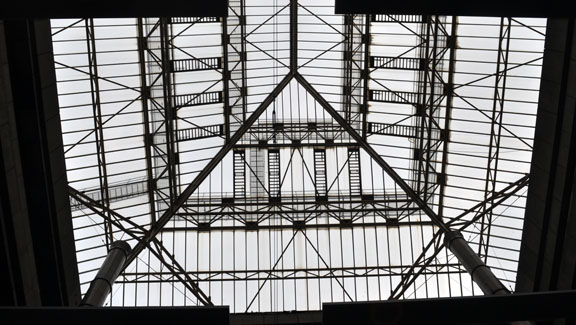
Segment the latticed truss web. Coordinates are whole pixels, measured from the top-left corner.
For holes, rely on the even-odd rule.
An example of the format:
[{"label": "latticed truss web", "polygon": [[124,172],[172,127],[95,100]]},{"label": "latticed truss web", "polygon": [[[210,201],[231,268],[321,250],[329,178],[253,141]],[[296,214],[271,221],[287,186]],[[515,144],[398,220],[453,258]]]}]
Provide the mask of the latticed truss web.
[{"label": "latticed truss web", "polygon": [[326,302],[457,296],[482,294],[456,259],[443,245],[438,219],[453,229],[461,229],[473,248],[507,287],[514,289],[534,131],[545,26],[543,19],[375,15],[333,15],[332,1],[229,0],[228,17],[52,20],[52,28],[64,143],[82,291],[86,291],[113,240],[124,239],[136,250],[114,287],[109,306],[229,305],[233,312],[258,311],[317,310]]}]

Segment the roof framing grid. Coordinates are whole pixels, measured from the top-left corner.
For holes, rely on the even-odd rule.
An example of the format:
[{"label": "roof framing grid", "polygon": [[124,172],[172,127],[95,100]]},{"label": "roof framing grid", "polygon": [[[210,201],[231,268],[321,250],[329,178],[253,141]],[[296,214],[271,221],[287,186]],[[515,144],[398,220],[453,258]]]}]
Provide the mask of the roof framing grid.
[{"label": "roof framing grid", "polygon": [[[229,0],[228,17],[92,20],[90,42],[76,32],[84,20],[53,20],[53,34],[68,171],[82,275],[87,280],[111,240],[127,236],[135,246],[126,263],[111,304],[127,305],[232,304],[234,312],[321,308],[320,302],[478,294],[479,290],[440,239],[443,234],[458,229],[509,290],[515,269],[530,158],[543,33],[540,19],[381,15],[334,15],[329,4],[301,0],[279,1]],[[96,103],[100,105],[99,114],[85,112]],[[99,96],[99,100],[83,102],[85,96]],[[307,299],[294,300],[302,289]],[[79,37],[87,47],[73,45]],[[96,93],[85,80],[100,87]],[[98,127],[84,128],[89,121]]]}]

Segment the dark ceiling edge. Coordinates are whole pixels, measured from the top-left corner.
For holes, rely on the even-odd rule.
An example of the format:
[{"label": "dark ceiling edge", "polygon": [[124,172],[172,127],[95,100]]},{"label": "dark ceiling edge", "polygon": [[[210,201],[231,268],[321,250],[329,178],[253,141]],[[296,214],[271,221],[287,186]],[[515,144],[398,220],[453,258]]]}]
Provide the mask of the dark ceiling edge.
[{"label": "dark ceiling edge", "polygon": [[[200,4],[196,1],[185,1],[167,0],[160,2],[149,0],[138,1],[132,0],[119,1],[103,0],[96,2],[72,2],[60,0],[37,2],[32,6],[26,1],[3,1],[0,5],[0,19],[31,19],[54,18],[118,18],[141,17],[175,17],[180,16],[203,17],[228,17],[227,0],[216,0],[204,1]],[[335,14],[382,14],[421,15],[493,16],[498,17],[506,16],[523,17],[575,17],[576,13],[571,9],[568,2],[533,2],[528,5],[521,5],[516,2],[494,1],[470,2],[412,0],[408,1],[339,0],[335,0]]]},{"label": "dark ceiling edge", "polygon": [[323,325],[340,324],[508,324],[513,321],[537,320],[542,321],[565,319],[572,320],[576,318],[576,310],[573,306],[576,295],[576,290],[503,295],[416,299],[390,300],[382,301],[335,303],[323,303]]},{"label": "dark ceiling edge", "polygon": [[484,1],[476,2],[462,1],[458,2],[454,1],[429,1],[419,0],[397,1],[352,0],[351,0],[335,0],[336,14],[384,14],[415,15],[480,16],[507,17],[538,17],[542,18],[555,17],[568,17],[575,16],[576,14],[570,7],[567,2],[530,2],[530,5],[524,5],[517,2],[495,1]]},{"label": "dark ceiling edge", "polygon": [[0,315],[2,315],[2,319],[16,320],[20,323],[28,323],[32,322],[43,323],[53,322],[62,323],[63,319],[67,322],[88,325],[92,324],[99,325],[103,324],[112,325],[120,325],[141,323],[164,324],[194,324],[229,325],[229,306],[208,307],[204,306],[200,307],[195,306],[185,307],[132,307],[128,308],[108,307],[51,307],[31,308],[27,307],[9,308],[0,306]]},{"label": "dark ceiling edge", "polygon": [[227,0],[216,0],[202,1],[200,5],[197,1],[187,1],[165,0],[160,2],[148,0],[140,1],[129,0],[123,1],[102,0],[95,2],[84,2],[80,1],[74,2],[59,0],[54,0],[35,3],[32,7],[27,1],[19,2],[12,2],[4,1],[0,2],[0,19],[42,19],[89,18],[124,18],[147,17],[179,17],[183,16],[198,17],[227,17],[228,13],[227,6]]}]

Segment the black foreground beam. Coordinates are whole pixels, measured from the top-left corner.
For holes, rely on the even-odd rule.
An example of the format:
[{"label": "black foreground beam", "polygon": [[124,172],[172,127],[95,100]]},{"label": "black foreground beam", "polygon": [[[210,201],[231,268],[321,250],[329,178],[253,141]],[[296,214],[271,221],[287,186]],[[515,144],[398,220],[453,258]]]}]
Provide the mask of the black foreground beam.
[{"label": "black foreground beam", "polygon": [[292,311],[286,312],[247,313],[242,313],[230,314],[230,325],[264,325],[268,324],[285,325],[321,325],[322,319],[322,311]]},{"label": "black foreground beam", "polygon": [[[50,24],[49,20],[8,20],[0,22],[0,51],[3,62],[3,70],[0,74],[0,142],[3,152],[3,163],[11,169],[2,171],[7,179],[6,190],[0,191],[5,204],[10,206],[5,220],[10,221],[6,228],[14,234],[6,237],[17,247],[10,263],[25,263],[20,265],[12,264],[10,273],[19,272],[24,276],[14,282],[23,284],[17,295],[30,296],[38,294],[40,299],[26,299],[18,301],[16,305],[41,306],[77,306],[80,300],[80,289],[75,246],[67,183],[59,108]],[[7,290],[0,290],[0,295],[7,294]],[[3,97],[9,97],[8,102],[4,102]]]},{"label": "black foreground beam", "polygon": [[180,325],[185,324],[194,324],[229,325],[229,309],[227,305],[220,307],[139,307],[133,308],[103,307],[85,308],[81,307],[69,308],[12,308],[0,307],[0,315],[2,315],[2,319],[15,320],[19,323],[28,324],[33,323],[50,324],[56,321],[60,323],[65,320],[67,324],[104,324],[108,325],[145,324],[161,324],[165,325],[174,324]]},{"label": "black foreground beam", "polygon": [[335,0],[336,14],[378,14],[411,15],[485,16],[504,17],[566,17],[575,16],[574,11],[570,9],[569,2],[551,1],[553,2],[531,2],[527,4],[516,2],[506,2],[493,0],[472,2],[473,1],[430,1],[418,0],[396,1],[351,0],[350,0]]},{"label": "black foreground beam", "polygon": [[73,1],[54,0],[37,2],[32,6],[27,2],[22,2],[4,1],[0,2],[0,19],[15,18],[39,19],[40,18],[112,18],[135,17],[227,17],[227,0],[219,0],[205,1],[201,3],[197,1],[183,1],[169,0],[159,3],[148,1],[125,0],[121,1],[104,0],[98,1]]},{"label": "black foreground beam", "polygon": [[422,299],[406,300],[392,300],[376,302],[340,303],[328,303],[323,305],[323,325],[340,324],[503,324],[508,322],[529,320],[540,321],[558,319],[576,319],[576,310],[573,306],[576,299],[576,291],[556,291],[539,293],[517,294],[494,296],[483,296],[456,298]]}]

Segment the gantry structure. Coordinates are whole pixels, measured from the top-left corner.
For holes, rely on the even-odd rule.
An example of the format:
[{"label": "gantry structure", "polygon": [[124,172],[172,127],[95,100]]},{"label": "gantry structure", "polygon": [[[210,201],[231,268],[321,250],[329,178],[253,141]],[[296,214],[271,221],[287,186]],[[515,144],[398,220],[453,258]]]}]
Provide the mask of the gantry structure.
[{"label": "gantry structure", "polygon": [[534,132],[546,19],[402,15],[335,15],[331,1],[291,0],[229,0],[227,17],[175,17],[120,19],[52,19],[52,32],[69,190],[82,289],[85,293],[113,241],[126,239],[133,248],[107,304],[117,306],[229,305],[232,312],[319,310],[324,302],[354,301],[475,295],[483,293],[444,242],[445,233],[457,229],[509,292],[514,290]]}]

